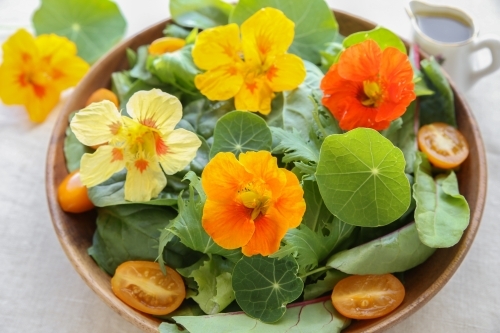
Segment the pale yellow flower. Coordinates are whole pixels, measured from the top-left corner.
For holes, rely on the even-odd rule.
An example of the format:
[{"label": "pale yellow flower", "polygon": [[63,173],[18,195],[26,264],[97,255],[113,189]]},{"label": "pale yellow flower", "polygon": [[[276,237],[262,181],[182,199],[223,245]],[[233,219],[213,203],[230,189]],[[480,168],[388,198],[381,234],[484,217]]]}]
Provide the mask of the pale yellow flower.
[{"label": "pale yellow flower", "polygon": [[104,101],[92,104],[78,112],[71,121],[71,128],[80,142],[88,146],[95,146],[103,144],[92,154],[86,154],[82,157],[80,170],[82,183],[88,187],[92,187],[101,183],[123,168],[128,169],[125,184],[125,199],[129,201],[144,202],[156,197],[165,186],[167,182],[165,174],[172,175],[184,169],[194,158],[201,143],[197,135],[184,129],[174,129],[182,116],[182,105],[177,98],[158,89],[154,89],[150,91],[139,91],[132,96],[127,104],[127,111],[131,117],[122,116],[113,103],[108,101]]}]

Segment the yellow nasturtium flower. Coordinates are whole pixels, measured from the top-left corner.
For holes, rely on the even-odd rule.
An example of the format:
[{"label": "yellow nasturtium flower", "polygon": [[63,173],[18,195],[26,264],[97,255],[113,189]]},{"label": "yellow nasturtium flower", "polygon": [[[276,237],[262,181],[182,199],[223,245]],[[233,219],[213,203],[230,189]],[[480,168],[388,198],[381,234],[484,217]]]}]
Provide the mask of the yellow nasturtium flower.
[{"label": "yellow nasturtium flower", "polygon": [[226,100],[234,97],[236,109],[240,110],[257,111],[263,114],[269,114],[274,93],[294,89],[304,81],[306,73],[303,61],[297,56],[286,53],[294,38],[294,23],[279,10],[272,8],[265,8],[260,10],[244,22],[241,26],[241,39],[239,25],[231,24],[201,31],[196,40],[192,54],[195,64],[206,72],[195,77],[195,85],[209,100]]},{"label": "yellow nasturtium flower", "polygon": [[57,104],[62,91],[77,84],[89,69],[89,65],[82,59],[77,56],[77,49],[75,44],[66,38],[51,34],[41,35],[35,38],[24,29],[20,29],[9,38],[3,45],[3,62],[0,67],[0,99],[7,105],[25,105],[31,121],[42,122]]},{"label": "yellow nasturtium flower", "polygon": [[171,175],[184,169],[194,158],[201,143],[197,135],[184,129],[174,129],[182,116],[182,105],[177,98],[158,89],[154,89],[150,91],[139,91],[132,96],[127,104],[127,111],[131,117],[122,116],[113,103],[107,100],[98,103],[94,103],[76,113],[71,122],[71,128],[79,141],[88,146],[99,146],[93,154],[84,154],[81,160],[80,173],[82,183],[89,188],[101,183],[123,168],[128,169],[125,184],[125,199],[129,201],[142,202],[147,201],[157,196],[166,185],[167,181],[164,173]]}]

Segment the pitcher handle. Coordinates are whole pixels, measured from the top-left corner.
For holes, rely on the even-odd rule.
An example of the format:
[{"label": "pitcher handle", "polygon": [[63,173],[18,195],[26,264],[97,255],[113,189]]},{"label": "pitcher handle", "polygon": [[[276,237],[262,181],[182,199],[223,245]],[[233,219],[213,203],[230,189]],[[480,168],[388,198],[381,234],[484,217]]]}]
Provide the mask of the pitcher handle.
[{"label": "pitcher handle", "polygon": [[471,51],[471,54],[482,49],[488,49],[491,54],[491,63],[486,67],[471,73],[470,80],[471,80],[470,84],[473,84],[483,77],[497,70],[500,66],[500,38],[491,35],[481,37],[476,41],[475,41]]}]

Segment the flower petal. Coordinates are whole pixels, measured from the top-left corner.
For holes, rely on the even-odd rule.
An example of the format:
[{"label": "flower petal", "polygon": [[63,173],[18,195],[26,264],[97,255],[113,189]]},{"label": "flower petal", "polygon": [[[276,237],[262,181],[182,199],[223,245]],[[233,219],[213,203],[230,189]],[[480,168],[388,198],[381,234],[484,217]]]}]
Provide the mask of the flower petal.
[{"label": "flower petal", "polygon": [[24,104],[28,113],[30,120],[34,122],[43,122],[54,107],[58,104],[60,96],[60,92],[55,88],[53,84],[49,84],[45,86],[41,86],[30,84],[28,90],[28,94],[23,104]]},{"label": "flower petal", "polygon": [[101,183],[110,178],[115,173],[121,170],[125,167],[125,162],[123,156],[123,151],[119,148],[108,145],[100,146],[93,154],[84,154],[81,159],[80,172],[82,184],[88,187],[92,187]]},{"label": "flower petal", "polygon": [[0,66],[0,99],[7,105],[14,105],[18,104],[23,105],[28,100],[28,96],[31,96],[30,91],[32,88],[25,80],[25,73],[23,67],[18,65],[17,63],[7,62],[4,61]]},{"label": "flower petal", "polygon": [[252,181],[253,177],[250,173],[246,171],[242,164],[237,161],[234,153],[222,152],[217,154],[212,158],[203,171],[201,179],[203,188],[208,198],[215,201],[234,201],[239,191],[247,184]]},{"label": "flower petal", "polygon": [[285,173],[287,182],[281,193],[280,197],[276,201],[274,205],[284,221],[288,221],[288,228],[296,228],[301,222],[306,209],[306,205],[303,196],[304,192],[296,175],[285,169],[280,169]]},{"label": "flower petal", "polygon": [[116,107],[112,102],[106,100],[98,103],[93,103],[85,108],[76,113],[71,122],[70,126],[79,141],[85,145],[90,146],[94,146],[109,142],[113,137],[119,133],[122,127],[122,119],[119,112]]},{"label": "flower petal", "polygon": [[380,48],[376,42],[372,40],[367,40],[354,45],[346,49],[341,55],[338,64],[339,75],[346,80],[361,81],[369,80],[378,75],[382,58],[382,53]]},{"label": "flower petal", "polygon": [[143,156],[127,161],[127,172],[124,189],[125,189],[125,200],[135,202],[146,202],[158,196],[167,183],[167,179],[155,159],[145,159]]},{"label": "flower petal", "polygon": [[270,209],[266,215],[262,215],[257,218],[254,223],[255,225],[255,230],[252,237],[247,244],[242,247],[242,253],[247,256],[250,256],[259,254],[265,256],[272,254],[278,250],[282,239],[288,230],[288,222],[282,218],[276,217],[280,215],[276,210]]},{"label": "flower petal", "polygon": [[268,7],[260,10],[245,21],[241,26],[241,31],[245,61],[257,65],[269,65],[273,63],[275,57],[284,54],[288,49],[292,43],[294,38],[294,30],[295,24],[289,19],[278,9]]},{"label": "flower petal", "polygon": [[407,56],[395,48],[390,47],[385,49],[382,54],[382,59],[380,71],[380,76],[385,92],[383,104],[380,106],[379,111],[376,117],[376,121],[391,121],[398,118],[405,112],[407,107],[416,97],[414,91],[413,74],[413,70]]},{"label": "flower petal", "polygon": [[138,91],[130,98],[126,106],[127,111],[132,118],[141,124],[159,130],[162,134],[173,130],[182,117],[182,106],[178,98],[174,96],[157,89],[153,89],[149,91]]},{"label": "flower petal", "polygon": [[197,67],[204,70],[210,70],[225,65],[230,65],[240,60],[241,62],[239,54],[241,50],[241,44],[238,26],[235,23],[230,24],[213,28],[207,29],[199,33],[196,39],[192,52],[193,60]]},{"label": "flower petal", "polygon": [[195,85],[205,97],[211,100],[227,100],[235,96],[238,92],[243,84],[243,77],[237,64],[228,64],[230,65],[225,65],[209,70],[206,72],[195,77]]},{"label": "flower petal", "polygon": [[19,63],[23,63],[30,62],[39,57],[38,50],[35,43],[35,38],[28,32],[24,29],[19,29],[11,36],[6,40],[2,46],[3,52],[3,59],[4,63],[6,62],[13,61]]},{"label": "flower petal", "polygon": [[259,151],[257,152],[251,152],[241,153],[239,156],[240,163],[244,166],[246,171],[253,175],[255,179],[261,181],[268,186],[272,194],[273,199],[279,196],[286,184],[287,178],[282,169],[278,168],[276,157],[273,157],[269,151]]},{"label": "flower petal", "polygon": [[251,210],[240,204],[230,201],[224,203],[207,200],[204,206],[202,220],[202,224],[204,229],[213,239],[218,245],[226,249],[233,249],[241,247],[248,243],[254,232],[255,228],[254,223],[251,219]]},{"label": "flower petal", "polygon": [[271,102],[274,95],[272,90],[263,78],[256,78],[248,77],[235,97],[235,106],[237,110],[259,112],[265,115],[269,114],[271,110]]},{"label": "flower petal", "polygon": [[176,51],[184,47],[186,43],[184,39],[173,37],[164,37],[157,39],[152,42],[148,49],[149,54],[154,55],[161,55],[165,53],[168,53]]},{"label": "flower petal", "polygon": [[156,152],[160,163],[164,171],[168,175],[172,175],[184,169],[195,157],[198,149],[201,145],[201,141],[195,133],[182,129],[178,129],[169,133],[165,136],[156,138]]},{"label": "flower petal", "polygon": [[306,76],[306,71],[302,59],[295,55],[289,54],[284,54],[277,57],[273,65],[267,70],[266,77],[270,84],[271,89],[275,92],[279,92],[287,90],[292,90],[298,87],[304,80]]}]

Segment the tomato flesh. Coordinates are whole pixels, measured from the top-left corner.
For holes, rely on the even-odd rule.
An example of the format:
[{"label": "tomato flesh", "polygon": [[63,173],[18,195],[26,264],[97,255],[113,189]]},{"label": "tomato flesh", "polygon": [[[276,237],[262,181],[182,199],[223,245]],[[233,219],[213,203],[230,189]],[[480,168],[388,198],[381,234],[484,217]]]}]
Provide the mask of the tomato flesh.
[{"label": "tomato flesh", "polygon": [[58,201],[61,208],[64,211],[72,213],[81,213],[93,209],[94,205],[88,196],[88,191],[86,186],[81,183],[79,170],[76,170],[66,176],[58,188]]},{"label": "tomato flesh", "polygon": [[106,100],[111,101],[118,109],[119,105],[119,102],[117,97],[115,93],[114,94],[111,90],[104,88],[100,88],[92,93],[92,94],[87,100],[85,104],[87,106],[93,103],[94,103]]},{"label": "tomato flesh", "polygon": [[438,168],[449,169],[456,167],[462,163],[467,157],[469,153],[469,149],[468,144],[464,136],[456,129],[454,127],[444,123],[433,123],[421,127],[418,132],[418,141],[419,149],[426,154],[430,162],[431,163]]},{"label": "tomato flesh", "polygon": [[405,291],[404,287],[398,279],[391,274],[385,274],[383,275],[354,275],[346,278],[338,282],[334,288],[332,295],[332,301],[333,305],[337,311],[346,317],[354,319],[371,319],[380,317],[386,315],[398,307],[402,302],[405,295]]},{"label": "tomato flesh", "polygon": [[171,313],[179,307],[185,298],[186,293],[184,283],[180,275],[174,270],[166,266],[166,276],[161,272],[159,264],[154,262],[140,261],[128,261],[120,265],[116,270],[115,274],[111,280],[111,286],[114,294],[126,304],[140,311],[154,315],[165,315]]}]

